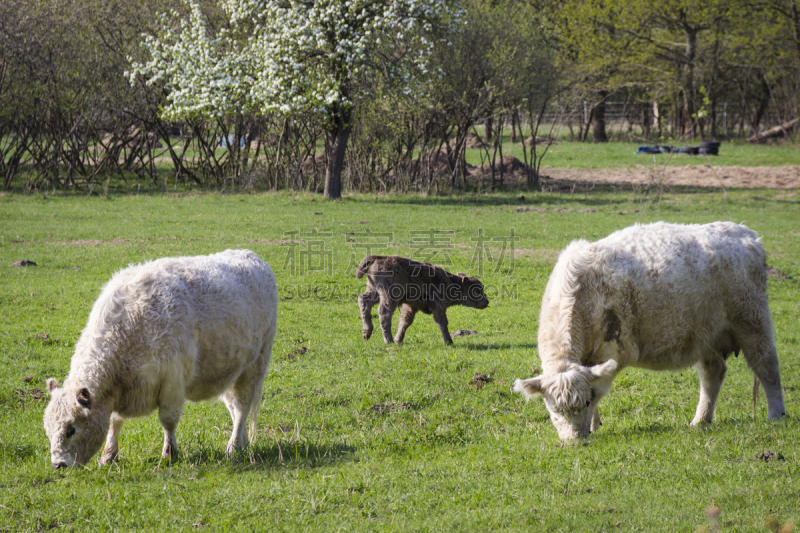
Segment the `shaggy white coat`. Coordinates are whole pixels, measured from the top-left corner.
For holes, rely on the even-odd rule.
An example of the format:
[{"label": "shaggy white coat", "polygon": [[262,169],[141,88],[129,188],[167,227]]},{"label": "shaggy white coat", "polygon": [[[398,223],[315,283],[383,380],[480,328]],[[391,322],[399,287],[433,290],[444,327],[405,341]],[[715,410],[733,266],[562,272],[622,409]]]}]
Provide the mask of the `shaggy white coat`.
[{"label": "shaggy white coat", "polygon": [[539,377],[516,381],[513,389],[529,397],[541,394],[562,439],[585,436],[600,425],[597,403],[608,391],[616,374],[627,366],[658,370],[679,369],[695,364],[701,379],[700,400],[692,424],[712,422],[715,403],[726,372],[725,361],[731,352],[743,351],[748,364],[766,391],[770,420],[781,416],[784,411],[778,364],[767,297],[766,256],[757,234],[745,226],[723,221],[704,225],[682,225],[660,222],[626,228],[592,244],[583,240],[572,242],[561,254],[546,286],[541,308],[538,343],[543,372]]},{"label": "shaggy white coat", "polygon": [[211,256],[165,258],[127,268],[116,273],[105,287],[93,307],[88,322],[77,343],[69,374],[61,388],[53,377],[47,381],[52,398],[45,412],[44,425],[51,444],[51,462],[57,467],[87,463],[107,438],[101,464],[114,460],[118,452],[118,435],[125,419],[146,415],[157,409],[165,436],[162,457],[170,457],[177,452],[175,432],[185,400],[200,401],[221,396],[233,417],[233,431],[227,451],[242,447],[249,440],[245,422],[250,415],[250,435],[254,435],[262,387],[270,360],[276,330],[278,295],[275,277],[269,266],[249,250],[228,250]]}]

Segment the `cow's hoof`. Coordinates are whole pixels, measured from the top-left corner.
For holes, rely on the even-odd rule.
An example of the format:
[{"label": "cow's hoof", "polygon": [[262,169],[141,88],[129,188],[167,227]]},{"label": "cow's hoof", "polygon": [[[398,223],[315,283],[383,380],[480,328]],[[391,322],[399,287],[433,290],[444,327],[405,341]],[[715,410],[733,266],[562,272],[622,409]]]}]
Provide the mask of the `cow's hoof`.
[{"label": "cow's hoof", "polygon": [[366,329],[362,331],[362,334],[365,341],[370,339],[370,338],[372,334],[372,330],[366,330]]},{"label": "cow's hoof", "polygon": [[109,451],[104,451],[99,461],[99,464],[104,466],[112,463],[116,461],[118,455],[117,452]]}]

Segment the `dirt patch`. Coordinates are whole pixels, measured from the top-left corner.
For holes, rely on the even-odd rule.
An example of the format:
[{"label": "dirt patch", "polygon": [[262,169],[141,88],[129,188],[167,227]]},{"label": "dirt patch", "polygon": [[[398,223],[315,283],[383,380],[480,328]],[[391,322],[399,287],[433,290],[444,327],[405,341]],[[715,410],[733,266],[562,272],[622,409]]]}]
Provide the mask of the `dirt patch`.
[{"label": "dirt patch", "polygon": [[477,391],[479,390],[491,382],[492,380],[491,376],[487,374],[475,373],[470,382],[470,384],[475,386]]},{"label": "dirt patch", "polygon": [[35,262],[28,260],[22,260],[15,262],[8,266],[13,267],[23,267],[34,266],[38,266]]},{"label": "dirt patch", "polygon": [[33,388],[28,390],[17,389],[15,392],[19,397],[23,401],[32,401],[41,400],[47,398],[47,394],[39,388]]},{"label": "dirt patch", "polygon": [[[536,137],[535,144],[538,146],[548,146],[558,144],[555,140],[544,137]],[[533,137],[529,137],[522,142],[517,144],[527,147],[534,146]]]},{"label": "dirt patch", "polygon": [[[501,169],[504,182],[525,183],[528,175],[528,171],[530,167],[514,156],[509,155],[505,155],[498,161],[496,161],[494,167],[495,179],[499,180]],[[491,177],[492,173],[492,165],[488,163],[476,168],[471,174],[474,178],[482,178]]]},{"label": "dirt patch", "polygon": [[753,460],[768,462],[773,460],[786,461],[785,457],[780,453],[774,453],[769,450],[765,450],[765,451],[758,454],[752,457]]},{"label": "dirt patch", "polygon": [[285,359],[290,360],[294,359],[309,352],[311,348],[305,345],[307,341],[301,338],[295,340],[295,344],[294,349],[290,352],[286,354]]},{"label": "dirt patch", "polygon": [[777,281],[783,281],[789,279],[791,281],[792,277],[771,266],[767,265],[767,276]]},{"label": "dirt patch", "polygon": [[800,189],[800,165],[793,165],[773,167],[754,167],[695,165],[654,169],[643,165],[633,167],[620,169],[581,169],[543,168],[541,173],[551,180],[573,183],[587,182],[591,183],[644,185],[662,180],[666,186],[690,186],[703,187],[793,189]]},{"label": "dirt patch", "polygon": [[477,331],[471,330],[460,329],[453,333],[452,337],[454,338],[464,336],[473,336],[478,334]]},{"label": "dirt patch", "polygon": [[[421,163],[419,158],[412,160],[408,168],[408,173],[413,174],[427,175],[429,168],[434,177],[441,178],[449,178],[453,175],[453,171],[448,161],[447,154],[442,150],[435,156],[423,157]],[[475,172],[477,167],[466,162],[466,168],[467,174],[471,175]]]},{"label": "dirt patch", "polygon": [[[469,132],[465,139],[466,149],[482,149],[487,146],[478,135],[473,132]],[[452,139],[449,143],[450,148],[455,150],[456,144],[456,139]]]},{"label": "dirt patch", "polygon": [[311,157],[307,158],[302,165],[302,171],[304,175],[324,175],[327,167],[327,158],[325,152],[321,152],[314,155],[313,162]]}]

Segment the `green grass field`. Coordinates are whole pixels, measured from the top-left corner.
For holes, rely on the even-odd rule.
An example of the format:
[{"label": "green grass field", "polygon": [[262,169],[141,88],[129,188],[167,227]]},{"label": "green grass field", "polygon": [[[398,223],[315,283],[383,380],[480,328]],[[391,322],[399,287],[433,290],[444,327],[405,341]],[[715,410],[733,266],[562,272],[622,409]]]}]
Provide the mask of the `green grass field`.
[{"label": "green grass field", "polygon": [[[597,192],[587,195],[527,193],[524,204],[512,196],[352,196],[340,202],[322,202],[319,196],[283,194],[221,195],[212,193],[87,196],[0,195],[0,448],[0,530],[113,530],[444,531],[770,531],[800,519],[800,196],[790,191],[683,191],[675,187],[656,205],[634,201],[632,193]],[[732,358],[712,426],[689,428],[700,388],[694,369],[669,374],[626,369],[601,405],[604,425],[585,445],[561,447],[541,400],[527,403],[509,389],[515,378],[533,376],[538,363],[536,336],[541,295],[559,250],[575,238],[598,239],[630,224],[659,220],[688,223],[733,220],[760,232],[772,266],[787,277],[769,279],[770,300],[785,391],[787,417],[768,423],[763,395],[754,413],[750,400],[752,377],[742,357]],[[171,464],[159,460],[163,435],[155,414],[126,423],[120,439],[120,460],[111,466],[57,472],[50,467],[48,442],[42,427],[46,377],[65,378],[74,347],[95,298],[113,273],[129,264],[164,256],[201,254],[242,247],[252,249],[273,266],[280,285],[279,332],[263,396],[256,445],[231,457],[223,454],[232,424],[222,403],[187,404],[178,431],[180,458]],[[356,298],[363,289],[351,266],[369,252],[427,257],[456,271],[480,274],[492,303],[487,310],[450,308],[450,328],[478,331],[446,348],[431,317],[419,316],[400,347],[383,345],[379,332],[364,343]],[[37,262],[37,267],[15,268],[8,265],[23,258]],[[784,459],[753,459],[767,450]]]}]

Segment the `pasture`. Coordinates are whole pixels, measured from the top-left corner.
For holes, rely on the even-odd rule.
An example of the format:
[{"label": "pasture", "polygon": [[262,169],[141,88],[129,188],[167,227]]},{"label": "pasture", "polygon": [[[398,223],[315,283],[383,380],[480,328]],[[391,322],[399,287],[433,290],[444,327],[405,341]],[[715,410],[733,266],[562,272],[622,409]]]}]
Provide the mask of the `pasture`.
[{"label": "pasture", "polygon": [[[655,204],[628,190],[594,190],[589,194],[543,193],[443,196],[352,196],[338,202],[323,202],[318,196],[283,193],[234,195],[149,192],[141,194],[0,196],[0,442],[0,530],[104,529],[335,531],[610,531],[778,530],[800,520],[800,194],[792,191],[672,188]],[[751,403],[752,374],[741,357],[731,358],[712,426],[690,428],[700,385],[694,369],[669,374],[626,369],[600,407],[604,425],[585,444],[562,447],[541,400],[527,403],[510,389],[515,378],[533,376],[539,364],[536,337],[541,296],[559,250],[576,238],[598,239],[630,224],[660,220],[690,224],[731,219],[760,232],[774,273],[768,284],[788,416],[768,423],[763,392],[754,413]],[[174,463],[159,460],[163,435],[155,414],[126,423],[120,438],[120,460],[112,466],[53,471],[41,418],[46,405],[45,378],[65,378],[74,346],[93,303],[112,274],[129,264],[165,256],[213,253],[228,248],[250,248],[273,267],[279,283],[279,332],[263,394],[256,445],[232,456],[223,454],[232,422],[222,402],[187,404],[177,431],[180,456]],[[355,279],[354,266],[366,253],[394,253],[432,261],[482,278],[491,302],[489,309],[449,308],[450,331],[475,330],[478,335],[458,337],[448,348],[430,316],[418,316],[401,346],[385,346],[378,335],[363,341],[357,300],[365,281]],[[11,267],[18,260],[32,260],[39,266]]]}]

